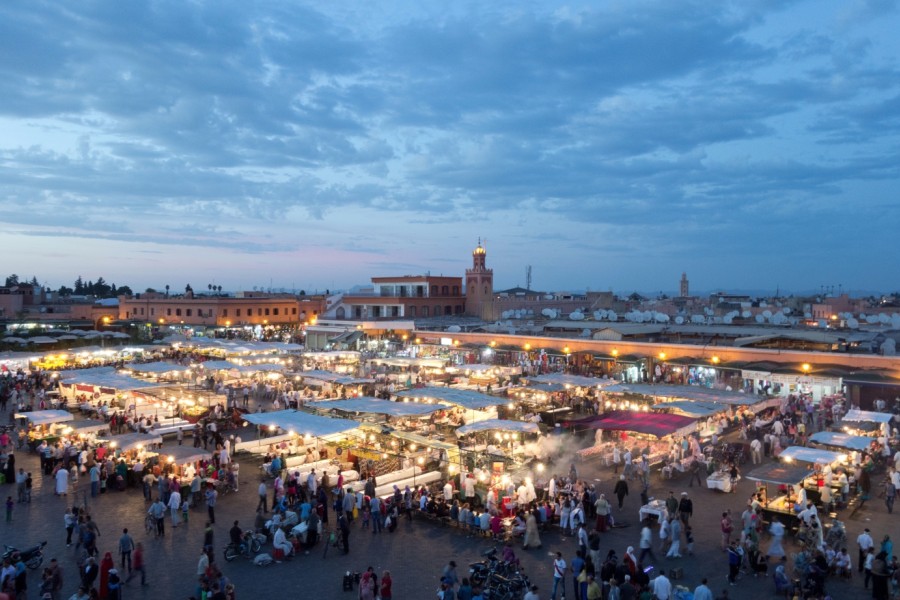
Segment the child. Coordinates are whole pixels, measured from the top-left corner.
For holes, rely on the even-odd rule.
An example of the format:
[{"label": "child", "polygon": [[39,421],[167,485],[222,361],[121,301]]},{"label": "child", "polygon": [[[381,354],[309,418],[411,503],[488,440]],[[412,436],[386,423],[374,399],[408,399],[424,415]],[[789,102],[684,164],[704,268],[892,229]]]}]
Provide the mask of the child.
[{"label": "child", "polygon": [[12,513],[14,505],[13,501],[12,496],[8,496],[6,503],[6,520],[7,524],[12,522]]},{"label": "child", "polygon": [[188,500],[184,500],[181,507],[182,517],[184,524],[188,522],[189,509],[190,507]]},{"label": "child", "polygon": [[362,529],[368,529],[371,513],[371,509],[368,501],[363,503],[362,516]]},{"label": "child", "polygon": [[30,503],[31,501],[32,487],[33,483],[32,474],[29,472],[27,475],[25,483],[25,499],[26,503]]},{"label": "child", "polygon": [[691,525],[687,525],[685,528],[685,534],[687,549],[689,555],[693,555],[693,549],[694,539]]}]

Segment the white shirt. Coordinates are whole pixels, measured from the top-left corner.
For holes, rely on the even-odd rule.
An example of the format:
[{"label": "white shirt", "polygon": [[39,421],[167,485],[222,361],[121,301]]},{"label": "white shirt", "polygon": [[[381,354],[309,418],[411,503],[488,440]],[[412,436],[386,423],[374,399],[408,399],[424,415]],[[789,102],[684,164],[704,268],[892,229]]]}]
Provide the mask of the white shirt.
[{"label": "white shirt", "polygon": [[714,598],[710,588],[703,584],[701,584],[695,588],[693,594],[694,600],[713,600]]},{"label": "white shirt", "polygon": [[671,597],[672,587],[671,582],[664,575],[660,575],[652,581],[652,590],[658,600],[667,600]]},{"label": "white shirt", "polygon": [[857,537],[857,543],[860,548],[864,550],[874,547],[874,543],[872,537],[868,533],[864,532]]}]

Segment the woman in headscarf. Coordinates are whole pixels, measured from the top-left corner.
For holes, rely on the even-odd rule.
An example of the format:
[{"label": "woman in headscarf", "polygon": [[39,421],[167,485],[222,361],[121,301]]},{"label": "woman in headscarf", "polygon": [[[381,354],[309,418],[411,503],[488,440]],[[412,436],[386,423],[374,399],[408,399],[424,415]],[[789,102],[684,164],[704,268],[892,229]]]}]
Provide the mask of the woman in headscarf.
[{"label": "woman in headscarf", "polygon": [[635,556],[633,546],[628,546],[625,553],[624,562],[628,569],[630,575],[634,577],[637,567],[637,560]]},{"label": "woman in headscarf", "polygon": [[359,586],[359,600],[375,600],[375,585],[372,576],[372,572],[367,571],[362,574]]},{"label": "woman in headscarf", "polygon": [[793,586],[785,571],[784,565],[778,565],[775,570],[774,581],[777,594],[788,595],[793,591]]},{"label": "woman in headscarf", "polygon": [[100,573],[99,596],[101,600],[107,600],[109,596],[109,571],[114,568],[114,562],[111,553],[106,552],[100,564]]},{"label": "woman in headscarf", "polygon": [[872,579],[872,598],[875,600],[888,600],[889,596],[889,580],[890,572],[888,569],[888,556],[884,551],[880,551],[875,557],[871,567]]},{"label": "woman in headscarf", "polygon": [[526,520],[525,536],[523,542],[523,548],[540,548],[541,546],[537,519],[534,511],[529,511]]}]

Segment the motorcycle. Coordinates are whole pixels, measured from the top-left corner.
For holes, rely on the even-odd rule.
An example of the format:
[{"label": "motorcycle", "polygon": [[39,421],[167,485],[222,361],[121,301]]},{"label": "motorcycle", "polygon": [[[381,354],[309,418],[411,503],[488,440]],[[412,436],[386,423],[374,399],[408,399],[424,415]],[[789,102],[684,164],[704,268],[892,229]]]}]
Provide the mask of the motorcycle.
[{"label": "motorcycle", "polygon": [[29,568],[33,570],[39,568],[43,562],[43,549],[47,544],[46,540],[33,547],[21,551],[14,547],[8,545],[4,545],[5,551],[0,559],[13,559],[14,555],[18,555],[19,559]]},{"label": "motorcycle", "polygon": [[260,552],[262,545],[260,538],[264,537],[249,531],[244,533],[241,544],[230,543],[225,547],[224,552],[225,560],[229,562],[242,555],[252,559]]}]

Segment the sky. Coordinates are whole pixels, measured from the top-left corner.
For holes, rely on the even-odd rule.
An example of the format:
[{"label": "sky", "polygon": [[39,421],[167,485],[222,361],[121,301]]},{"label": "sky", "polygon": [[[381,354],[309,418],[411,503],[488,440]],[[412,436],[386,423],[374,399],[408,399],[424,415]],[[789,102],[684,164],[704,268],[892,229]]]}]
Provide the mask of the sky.
[{"label": "sky", "polygon": [[694,289],[818,290],[823,284],[847,291],[896,291],[900,196],[900,2],[893,0],[594,1],[434,2],[83,1],[71,3],[31,0],[0,3],[0,251],[6,271],[56,288],[81,276],[135,288],[222,285],[224,289],[344,289],[375,277],[424,273],[462,276],[481,237],[498,290],[523,284],[530,264],[534,290],[675,291],[683,271]]}]

